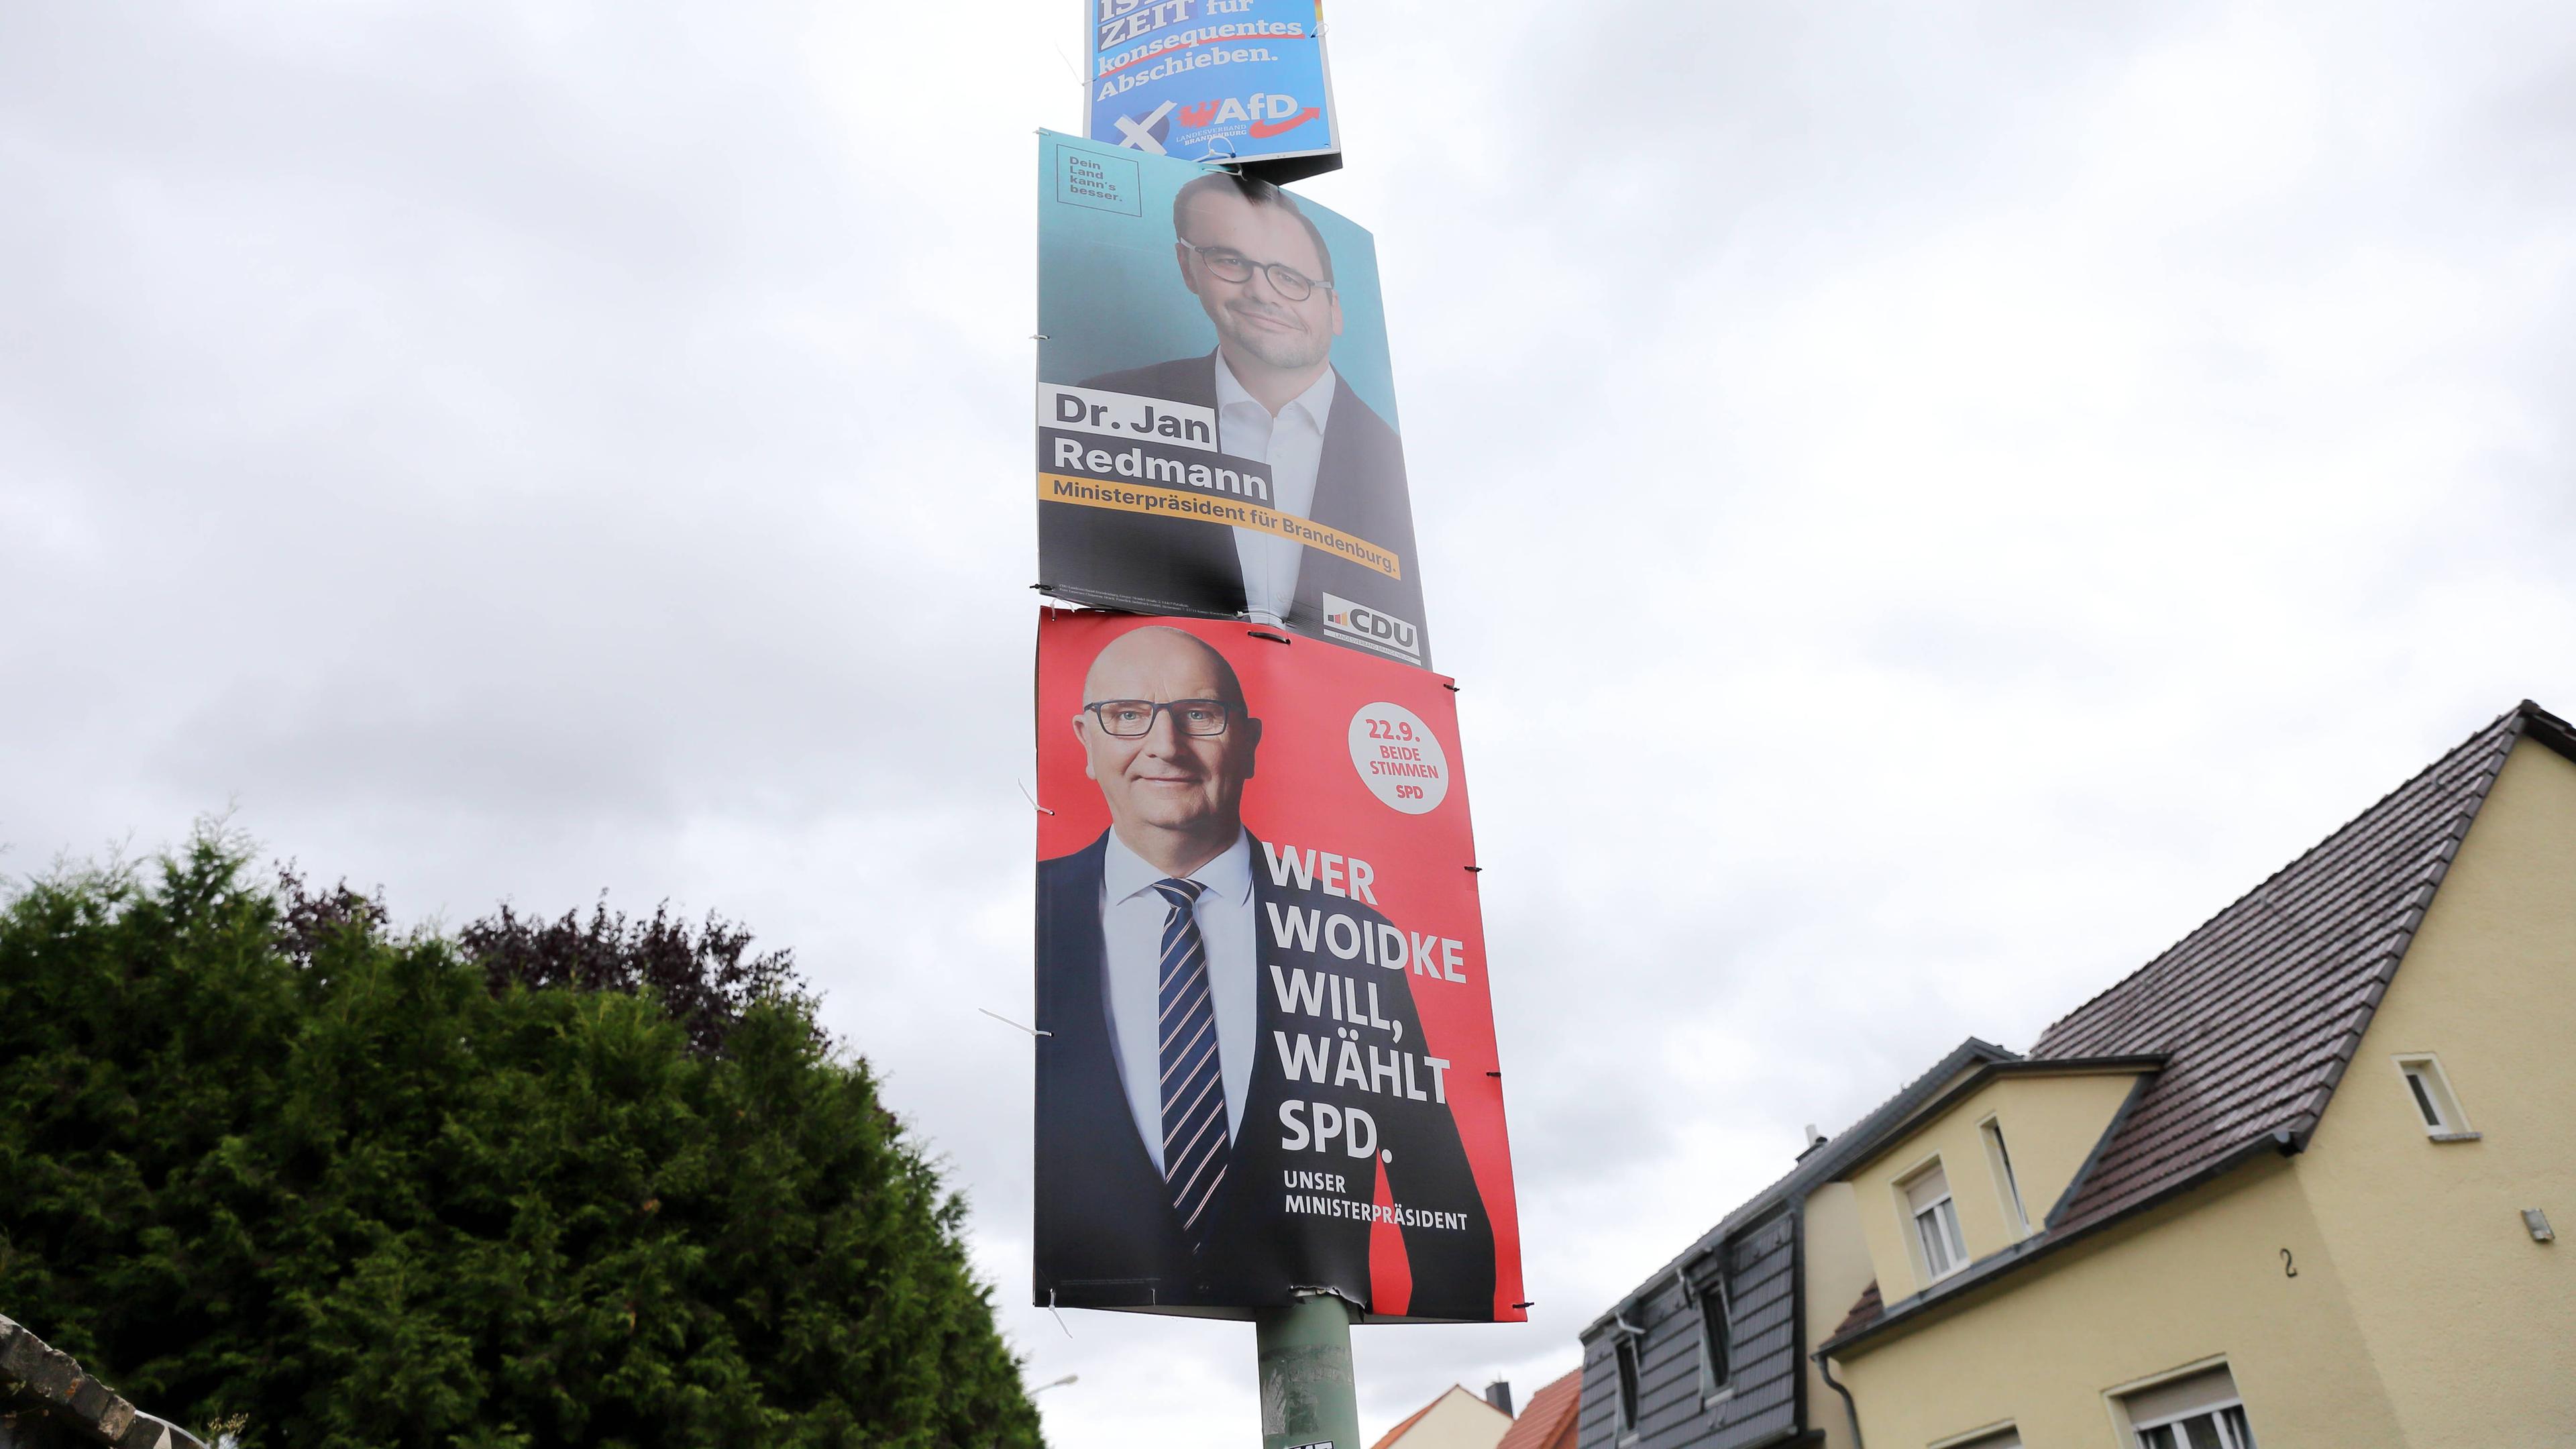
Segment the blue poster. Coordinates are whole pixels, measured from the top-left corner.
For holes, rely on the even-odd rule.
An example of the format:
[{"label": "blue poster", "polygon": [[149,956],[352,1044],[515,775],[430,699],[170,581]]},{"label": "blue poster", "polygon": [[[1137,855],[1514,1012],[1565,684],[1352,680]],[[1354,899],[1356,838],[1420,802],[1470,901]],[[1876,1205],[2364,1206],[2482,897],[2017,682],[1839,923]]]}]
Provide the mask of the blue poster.
[{"label": "blue poster", "polygon": [[1088,128],[1091,139],[1132,150],[1196,161],[1240,160],[1269,180],[1290,180],[1338,167],[1339,143],[1322,40],[1319,0],[1089,0]]}]

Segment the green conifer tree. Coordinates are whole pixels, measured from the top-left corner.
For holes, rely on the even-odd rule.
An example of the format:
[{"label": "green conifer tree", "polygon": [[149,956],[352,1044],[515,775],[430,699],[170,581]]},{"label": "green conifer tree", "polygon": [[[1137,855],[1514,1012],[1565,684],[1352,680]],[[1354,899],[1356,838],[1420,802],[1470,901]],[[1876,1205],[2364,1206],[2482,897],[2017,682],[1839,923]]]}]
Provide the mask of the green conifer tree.
[{"label": "green conifer tree", "polygon": [[206,830],[154,868],[65,871],[19,888],[0,910],[0,1306],[154,1411],[203,1423],[239,1416],[244,1449],[356,1449],[360,1446],[973,1446],[1037,1445],[1036,1417],[960,1244],[962,1206],[879,1099],[867,1066],[833,1051],[783,955],[744,959],[747,932],[594,916],[536,925],[505,913],[455,936],[395,933],[374,901],[256,881],[240,843]]}]

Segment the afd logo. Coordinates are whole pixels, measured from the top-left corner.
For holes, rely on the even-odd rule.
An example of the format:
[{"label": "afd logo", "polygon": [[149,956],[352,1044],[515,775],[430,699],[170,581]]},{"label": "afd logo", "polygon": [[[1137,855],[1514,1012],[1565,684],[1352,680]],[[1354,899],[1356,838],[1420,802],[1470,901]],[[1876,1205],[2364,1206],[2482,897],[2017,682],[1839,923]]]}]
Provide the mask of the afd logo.
[{"label": "afd logo", "polygon": [[1323,596],[1324,625],[1328,633],[1358,641],[1420,663],[1421,653],[1418,628],[1412,623],[1325,592]]},{"label": "afd logo", "polygon": [[1300,106],[1295,95],[1256,93],[1240,98],[1230,97],[1179,106],[1178,123],[1186,129],[1231,124],[1247,124],[1252,138],[1267,138],[1295,128],[1321,114],[1318,108]]}]

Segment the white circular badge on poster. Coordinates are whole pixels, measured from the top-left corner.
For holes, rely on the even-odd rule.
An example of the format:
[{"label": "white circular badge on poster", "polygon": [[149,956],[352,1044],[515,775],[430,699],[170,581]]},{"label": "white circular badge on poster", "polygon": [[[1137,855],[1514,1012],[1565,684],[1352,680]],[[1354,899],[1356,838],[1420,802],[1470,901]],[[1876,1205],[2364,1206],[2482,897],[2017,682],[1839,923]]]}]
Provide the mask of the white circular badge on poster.
[{"label": "white circular badge on poster", "polygon": [[1354,715],[1348,731],[1352,760],[1361,779],[1380,800],[1402,813],[1421,815],[1438,807],[1445,798],[1450,774],[1444,750],[1427,723],[1409,709],[1387,701],[1367,704]]}]

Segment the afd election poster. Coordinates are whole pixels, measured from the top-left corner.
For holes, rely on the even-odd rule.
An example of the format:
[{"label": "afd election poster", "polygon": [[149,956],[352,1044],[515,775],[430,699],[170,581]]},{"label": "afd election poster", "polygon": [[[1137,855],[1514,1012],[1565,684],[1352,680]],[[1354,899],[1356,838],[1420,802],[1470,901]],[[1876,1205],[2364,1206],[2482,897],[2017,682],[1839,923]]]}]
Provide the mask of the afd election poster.
[{"label": "afd election poster", "polygon": [[1339,145],[1318,5],[1315,0],[1091,0],[1087,124],[1092,139],[1140,152],[1196,161],[1238,162],[1271,181],[1289,181],[1339,167]]},{"label": "afd election poster", "polygon": [[1439,674],[1238,622],[1049,610],[1037,636],[1038,773],[1035,1301],[1042,1304],[1242,1318],[1318,1286],[1345,1298],[1371,1321],[1525,1321],[1517,1220],[1453,690]]},{"label": "afd election poster", "polygon": [[1277,187],[1181,161],[1041,132],[1037,433],[1041,589],[1070,600],[1134,612],[1253,619],[1427,668],[1432,663],[1373,241],[1362,227]]}]

